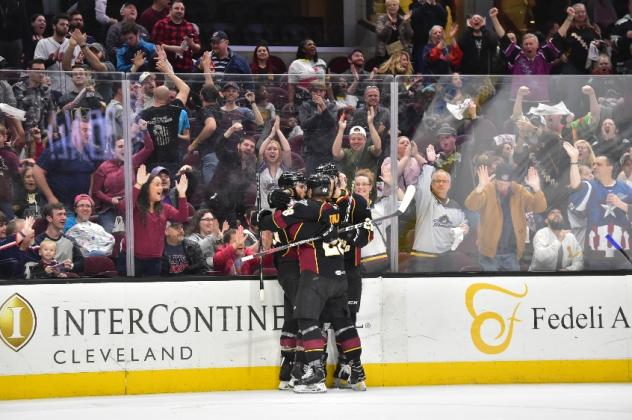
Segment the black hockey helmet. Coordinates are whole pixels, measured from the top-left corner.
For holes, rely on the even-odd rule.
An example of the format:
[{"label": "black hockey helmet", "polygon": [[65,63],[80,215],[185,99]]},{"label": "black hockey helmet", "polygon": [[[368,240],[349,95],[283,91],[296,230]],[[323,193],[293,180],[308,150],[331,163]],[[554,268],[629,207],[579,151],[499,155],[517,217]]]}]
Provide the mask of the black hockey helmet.
[{"label": "black hockey helmet", "polygon": [[280,176],[278,180],[278,185],[280,189],[287,190],[293,190],[296,184],[300,182],[305,183],[305,179],[304,175],[298,172],[292,171],[286,171],[288,172],[283,172]]},{"label": "black hockey helmet", "polygon": [[337,167],[334,163],[328,162],[329,163],[324,163],[320,165],[316,168],[315,173],[320,174],[324,174],[331,177],[335,178],[339,175],[339,171]]},{"label": "black hockey helmet", "polygon": [[331,186],[331,180],[329,176],[323,173],[313,173],[307,180],[307,186],[312,192],[312,196],[323,196],[327,197],[332,193]]}]

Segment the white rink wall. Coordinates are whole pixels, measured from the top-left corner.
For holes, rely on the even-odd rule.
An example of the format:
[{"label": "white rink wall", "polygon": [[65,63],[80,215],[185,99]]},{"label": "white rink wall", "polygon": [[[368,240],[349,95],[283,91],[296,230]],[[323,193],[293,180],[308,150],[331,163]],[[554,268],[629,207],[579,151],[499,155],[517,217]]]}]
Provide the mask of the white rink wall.
[{"label": "white rink wall", "polygon": [[[273,389],[276,384],[279,355],[278,343],[283,314],[282,295],[276,281],[265,281],[265,301],[260,303],[258,281],[236,281],[15,285],[0,286],[0,385],[3,399],[85,395],[102,395],[242,389]],[[632,281],[630,276],[575,276],[427,278],[365,278],[358,325],[363,347],[363,359],[371,386],[473,383],[559,382],[629,382],[632,353]]]}]

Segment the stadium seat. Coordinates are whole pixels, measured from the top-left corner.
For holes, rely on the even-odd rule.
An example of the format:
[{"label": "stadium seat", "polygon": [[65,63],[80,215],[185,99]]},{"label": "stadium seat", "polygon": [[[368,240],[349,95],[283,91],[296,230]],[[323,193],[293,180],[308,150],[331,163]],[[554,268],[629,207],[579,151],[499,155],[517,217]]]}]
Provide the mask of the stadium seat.
[{"label": "stadium seat", "polygon": [[102,256],[91,256],[84,258],[84,271],[83,276],[88,277],[104,277],[109,278],[118,276],[115,265],[112,259],[108,257]]},{"label": "stadium seat", "polygon": [[279,69],[280,69],[280,73],[286,73],[287,71],[287,66],[284,60],[279,57],[274,55],[269,55],[269,60],[273,65]]},{"label": "stadium seat", "polygon": [[281,109],[287,102],[288,98],[288,94],[287,90],[280,87],[268,86],[267,89],[269,102],[273,104],[277,110]]},{"label": "stadium seat", "polygon": [[336,56],[330,60],[327,66],[331,74],[332,73],[340,74],[349,69],[349,65],[347,57],[343,56]]},{"label": "stadium seat", "polygon": [[294,152],[300,155],[304,154],[303,153],[303,135],[298,135],[290,138],[288,141],[290,145],[292,152]]}]

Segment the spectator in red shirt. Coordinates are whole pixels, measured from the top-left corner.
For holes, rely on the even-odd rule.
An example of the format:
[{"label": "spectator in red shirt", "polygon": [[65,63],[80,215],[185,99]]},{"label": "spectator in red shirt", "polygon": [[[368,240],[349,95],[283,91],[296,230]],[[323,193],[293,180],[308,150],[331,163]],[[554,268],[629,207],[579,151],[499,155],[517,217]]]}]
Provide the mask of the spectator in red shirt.
[{"label": "spectator in red shirt", "polygon": [[149,7],[143,11],[139,18],[138,17],[137,23],[147,29],[151,33],[155,24],[160,20],[166,17],[169,13],[169,8],[170,0],[153,0],[153,4]]},{"label": "spectator in red shirt", "polygon": [[[259,261],[257,258],[241,263],[241,257],[255,254],[259,247],[258,243],[250,247],[245,246],[246,237],[243,226],[240,226],[236,229],[230,229],[224,232],[224,243],[215,253],[213,260],[213,267],[215,271],[218,271],[226,275],[247,275],[254,274],[258,271],[259,265]],[[264,244],[264,249],[270,247],[272,242],[271,232],[265,230],[262,234],[262,240]],[[264,267],[272,267],[272,253],[264,258]]]},{"label": "spectator in red shirt", "polygon": [[193,68],[193,54],[197,54],[201,49],[198,30],[193,25],[184,18],[185,14],[185,7],[183,1],[177,0],[172,3],[169,15],[156,23],[152,31],[152,39],[156,45],[161,45],[167,53],[168,60],[172,65],[175,72],[191,72]]}]

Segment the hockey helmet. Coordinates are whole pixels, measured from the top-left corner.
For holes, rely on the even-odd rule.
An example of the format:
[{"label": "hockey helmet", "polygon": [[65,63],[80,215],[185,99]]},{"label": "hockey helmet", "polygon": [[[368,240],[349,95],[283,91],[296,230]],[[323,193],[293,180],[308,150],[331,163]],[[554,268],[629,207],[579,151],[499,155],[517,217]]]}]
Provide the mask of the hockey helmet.
[{"label": "hockey helmet", "polygon": [[338,175],[339,171],[337,167],[334,163],[328,162],[329,163],[324,163],[318,166],[316,169],[315,173],[322,174],[324,174],[328,176],[336,178]]},{"label": "hockey helmet", "polygon": [[280,176],[278,180],[278,185],[280,189],[287,190],[292,190],[296,184],[300,182],[305,183],[305,179],[304,175],[298,172],[292,171],[286,171],[288,172],[283,172]]},{"label": "hockey helmet", "polygon": [[312,192],[312,196],[323,196],[327,197],[331,195],[332,189],[331,184],[331,180],[329,176],[323,173],[313,173],[307,180],[307,186]]}]

